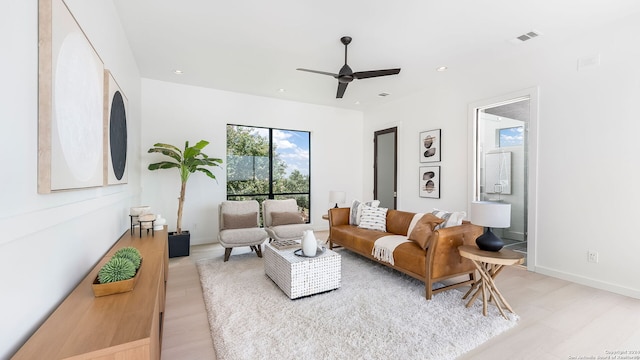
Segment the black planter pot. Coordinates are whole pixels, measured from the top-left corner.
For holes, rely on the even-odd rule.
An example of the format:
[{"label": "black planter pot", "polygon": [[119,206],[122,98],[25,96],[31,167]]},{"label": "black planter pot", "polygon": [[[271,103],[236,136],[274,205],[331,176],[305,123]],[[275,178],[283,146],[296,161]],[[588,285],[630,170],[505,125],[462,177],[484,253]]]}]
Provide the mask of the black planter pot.
[{"label": "black planter pot", "polygon": [[169,258],[187,256],[189,256],[190,246],[190,235],[189,231],[182,231],[181,235],[174,232],[169,232],[168,237]]}]

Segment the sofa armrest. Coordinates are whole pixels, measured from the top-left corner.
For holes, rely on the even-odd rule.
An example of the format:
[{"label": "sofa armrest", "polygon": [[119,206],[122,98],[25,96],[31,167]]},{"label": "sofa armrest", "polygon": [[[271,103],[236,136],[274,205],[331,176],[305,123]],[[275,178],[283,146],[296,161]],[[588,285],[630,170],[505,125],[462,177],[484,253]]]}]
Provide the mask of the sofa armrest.
[{"label": "sofa armrest", "polygon": [[457,248],[462,245],[475,245],[475,239],[483,233],[483,228],[467,222],[461,225],[447,228],[440,229],[434,232],[428,250],[428,259],[427,264],[432,268],[427,270],[431,275],[432,280],[469,271],[473,271],[475,267],[471,261],[460,256]]},{"label": "sofa armrest", "polygon": [[329,211],[329,227],[340,225],[349,225],[350,208],[330,208]]}]

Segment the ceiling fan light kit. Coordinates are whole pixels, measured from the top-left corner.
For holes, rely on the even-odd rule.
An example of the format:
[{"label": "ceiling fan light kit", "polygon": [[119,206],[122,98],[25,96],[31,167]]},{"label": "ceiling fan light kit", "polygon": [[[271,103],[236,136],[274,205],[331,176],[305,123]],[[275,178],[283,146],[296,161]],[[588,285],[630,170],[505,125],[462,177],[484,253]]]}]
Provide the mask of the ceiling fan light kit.
[{"label": "ceiling fan light kit", "polygon": [[347,63],[347,46],[352,42],[352,38],[348,36],[343,36],[340,40],[345,47],[345,59],[344,64],[337,74],[322,71],[299,68],[296,70],[331,76],[338,80],[338,86],[336,98],[342,98],[349,83],[356,79],[363,79],[382,76],[395,75],[399,73],[401,69],[400,68],[366,71],[358,72],[354,72]]}]

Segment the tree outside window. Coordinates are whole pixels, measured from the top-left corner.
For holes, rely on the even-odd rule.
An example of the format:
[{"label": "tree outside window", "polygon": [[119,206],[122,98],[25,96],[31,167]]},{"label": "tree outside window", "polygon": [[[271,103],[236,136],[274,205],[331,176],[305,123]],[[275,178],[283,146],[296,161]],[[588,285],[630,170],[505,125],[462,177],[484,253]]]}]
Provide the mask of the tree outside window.
[{"label": "tree outside window", "polygon": [[227,200],[249,200],[254,199],[261,203],[266,199],[283,199],[294,198],[307,222],[309,221],[310,197],[310,132],[234,125],[227,125]]}]

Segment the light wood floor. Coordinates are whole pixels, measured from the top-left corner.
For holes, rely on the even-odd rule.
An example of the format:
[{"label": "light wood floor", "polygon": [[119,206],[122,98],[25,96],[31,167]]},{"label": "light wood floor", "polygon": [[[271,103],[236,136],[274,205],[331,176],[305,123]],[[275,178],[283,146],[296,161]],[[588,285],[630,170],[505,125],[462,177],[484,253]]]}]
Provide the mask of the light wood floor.
[{"label": "light wood floor", "polygon": [[[461,359],[564,359],[604,356],[616,351],[636,352],[634,359],[640,358],[640,300],[627,297],[530,272],[522,268],[512,267],[504,270],[497,280],[498,287],[521,319],[515,328],[500,335],[461,357]],[[195,261],[205,258],[219,258],[221,262],[225,250],[217,244],[192,246],[190,257],[170,259],[162,352],[162,359],[216,359],[211,338]],[[317,237],[326,237],[326,232],[318,232]],[[234,253],[249,251],[242,249],[234,249]]]}]

